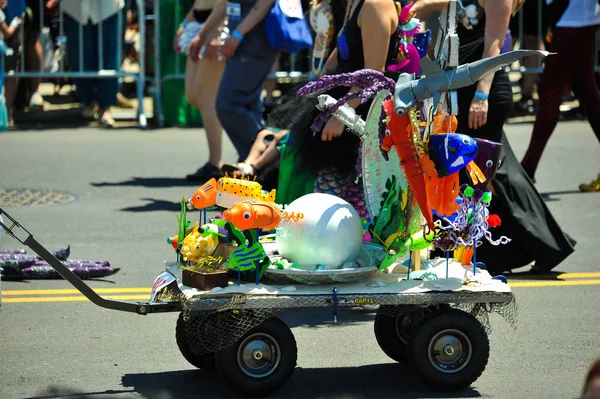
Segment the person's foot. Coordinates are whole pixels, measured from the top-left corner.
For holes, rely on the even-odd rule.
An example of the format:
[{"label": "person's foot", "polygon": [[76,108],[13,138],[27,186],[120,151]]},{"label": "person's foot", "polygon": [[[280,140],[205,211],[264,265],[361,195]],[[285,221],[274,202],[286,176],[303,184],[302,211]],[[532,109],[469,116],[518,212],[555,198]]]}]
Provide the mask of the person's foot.
[{"label": "person's foot", "polygon": [[523,169],[532,182],[532,183],[536,184],[536,180],[534,176],[535,172],[535,169],[530,168],[523,166],[522,165]]},{"label": "person's foot", "polygon": [[86,104],[83,106],[82,113],[83,117],[87,119],[96,119],[98,114],[98,111],[96,106],[94,105]]},{"label": "person's foot", "polygon": [[43,98],[39,92],[34,92],[30,99],[29,106],[30,111],[31,110],[35,110],[36,109],[43,110],[44,103],[44,99]]},{"label": "person's foot", "polygon": [[515,111],[518,115],[535,115],[535,104],[533,98],[529,95],[523,95],[519,101],[514,103],[514,107]]},{"label": "person's foot", "polygon": [[102,127],[109,128],[113,128],[116,126],[116,122],[113,117],[112,117],[108,111],[105,111],[99,121],[99,122]]},{"label": "person's foot", "polygon": [[204,182],[209,180],[212,178],[218,179],[223,177],[223,172],[220,168],[208,162],[194,173],[186,176],[186,180],[191,181],[200,181]]},{"label": "person's foot", "polygon": [[600,191],[600,173],[599,173],[596,179],[589,183],[583,183],[579,185],[579,190],[583,192],[593,192]]}]

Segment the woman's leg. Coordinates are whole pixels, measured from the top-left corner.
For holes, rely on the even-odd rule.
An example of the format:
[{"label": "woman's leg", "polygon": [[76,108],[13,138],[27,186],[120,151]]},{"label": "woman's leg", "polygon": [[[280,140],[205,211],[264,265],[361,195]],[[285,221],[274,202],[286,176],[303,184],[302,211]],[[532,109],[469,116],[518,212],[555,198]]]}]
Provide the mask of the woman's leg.
[{"label": "woman's leg", "polygon": [[[119,29],[118,22],[120,17],[116,14],[96,25],[98,37],[102,42],[102,47],[103,65],[100,65],[100,59],[97,60],[99,68],[109,70],[119,70],[121,61],[117,59],[117,49],[123,38],[119,36]],[[118,79],[114,78],[96,79],[94,81],[97,86],[98,93],[97,95],[101,118],[102,123],[108,126],[114,126],[114,120],[109,114],[108,109],[116,104],[119,85]],[[100,30],[100,23],[103,25]]]},{"label": "woman's leg", "polygon": [[[533,178],[546,145],[558,122],[560,113],[561,95],[565,87],[572,80],[574,67],[579,61],[583,54],[573,49],[579,36],[576,28],[556,28],[550,46],[550,51],[557,53],[547,57],[539,88],[540,107],[535,122],[529,146],[521,163],[530,178]],[[590,45],[590,52],[593,47]]]},{"label": "woman's leg", "polygon": [[581,40],[579,43],[582,51],[579,62],[574,62],[575,66],[572,85],[575,94],[585,110],[590,124],[598,140],[600,141],[600,91],[595,83],[594,62],[594,42],[596,33],[598,26],[582,28],[580,36]]},{"label": "woman's leg", "polygon": [[[265,142],[266,136],[275,136],[272,130],[267,129],[263,129],[263,130],[259,132],[252,147],[248,156],[244,161],[245,164],[255,164],[255,163],[268,147],[268,146]],[[274,140],[270,143],[273,144]]]},{"label": "woman's leg", "polygon": [[198,176],[198,179],[202,180],[204,176],[200,176],[209,172],[207,169],[211,166],[215,168],[209,168],[215,173],[217,173],[222,163],[222,142],[223,130],[215,108],[215,102],[224,67],[224,62],[220,62],[212,59],[202,59],[197,63],[191,62],[188,57],[186,68],[185,84],[186,88],[186,98],[189,103],[199,109],[201,114],[204,127],[206,132],[209,150],[209,164],[201,168],[193,175],[188,175],[188,179],[194,179],[194,176]]}]

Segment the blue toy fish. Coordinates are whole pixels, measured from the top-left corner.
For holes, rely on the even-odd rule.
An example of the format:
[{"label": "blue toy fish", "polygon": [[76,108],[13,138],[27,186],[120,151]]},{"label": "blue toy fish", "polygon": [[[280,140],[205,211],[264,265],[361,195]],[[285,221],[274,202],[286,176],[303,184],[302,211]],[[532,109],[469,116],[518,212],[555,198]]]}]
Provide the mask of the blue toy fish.
[{"label": "blue toy fish", "polygon": [[469,136],[462,134],[453,134],[436,134],[431,136],[428,145],[430,158],[434,163],[439,177],[451,175],[467,165],[475,158],[478,148],[476,141]]}]

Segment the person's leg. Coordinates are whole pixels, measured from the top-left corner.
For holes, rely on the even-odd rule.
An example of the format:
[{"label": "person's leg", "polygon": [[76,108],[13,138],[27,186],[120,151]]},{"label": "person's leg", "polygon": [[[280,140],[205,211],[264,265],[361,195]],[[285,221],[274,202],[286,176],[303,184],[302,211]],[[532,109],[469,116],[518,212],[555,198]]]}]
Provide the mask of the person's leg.
[{"label": "person's leg", "polygon": [[[14,114],[15,100],[17,92],[18,82],[18,78],[9,78],[5,77],[3,82],[4,86],[4,94],[9,122],[9,126],[14,125]],[[6,77],[6,72],[13,71],[18,71],[19,67],[19,62],[20,56],[18,51],[20,46],[19,39],[19,35],[15,34],[6,41],[7,46],[13,50],[13,54],[9,56],[4,56],[4,71]]]},{"label": "person's leg", "polygon": [[[581,61],[577,65],[573,80],[573,90],[585,110],[589,122],[599,142],[600,142],[600,91],[595,83],[593,44],[595,39],[598,26],[582,28],[581,47],[582,52]],[[582,191],[600,191],[600,172],[594,181],[587,183],[580,184],[579,189]]]},{"label": "person's leg", "polygon": [[[41,72],[42,60],[42,48],[40,40],[40,23],[43,10],[40,9],[40,2],[36,0],[32,0],[27,2],[28,7],[31,11],[31,18],[27,18],[25,22],[25,41],[24,45],[25,57],[25,70],[35,72]],[[30,78],[30,86],[32,95],[29,102],[29,107],[43,107],[43,99],[39,92],[40,78]]]},{"label": "person's leg", "polygon": [[209,163],[217,169],[220,168],[222,161],[222,144],[223,130],[215,108],[215,103],[219,86],[224,68],[224,63],[211,59],[203,59],[196,63],[192,62],[188,58],[186,68],[186,76],[185,80],[186,92],[186,98],[189,103],[200,110],[201,115],[208,142],[209,154]]},{"label": "person's leg", "polygon": [[240,54],[228,59],[219,90],[216,103],[217,113],[221,122],[238,153],[239,160],[244,160],[248,155],[257,134],[263,127],[261,95],[265,79],[270,71],[277,53],[271,52],[262,57],[253,57]]},{"label": "person's leg", "polygon": [[[102,47],[103,65],[100,65],[100,57],[97,57],[97,65],[99,69],[112,70],[118,70],[120,66],[121,60],[117,59],[118,47],[123,42],[123,37],[119,37],[118,15],[116,14],[103,21],[101,29],[99,24],[94,26],[96,34],[96,51],[99,51],[98,39],[102,41]],[[108,127],[114,126],[114,120],[108,111],[110,107],[116,105],[119,84],[117,78],[109,78],[107,79],[93,79],[97,92],[97,99],[100,111],[101,119],[101,123]]]},{"label": "person's leg", "polygon": [[550,51],[557,53],[546,59],[544,71],[542,75],[539,90],[540,103],[529,146],[521,163],[530,178],[533,178],[546,145],[558,122],[561,100],[561,94],[573,75],[573,68],[580,56],[572,51],[573,41],[576,37],[574,29],[566,28],[556,28],[554,32]]}]

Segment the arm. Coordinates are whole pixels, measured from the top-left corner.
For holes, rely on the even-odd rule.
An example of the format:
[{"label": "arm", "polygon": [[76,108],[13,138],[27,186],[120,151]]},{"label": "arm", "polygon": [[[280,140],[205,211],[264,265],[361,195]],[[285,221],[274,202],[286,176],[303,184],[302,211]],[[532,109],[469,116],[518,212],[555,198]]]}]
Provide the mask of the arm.
[{"label": "arm", "polygon": [[324,68],[325,74],[334,74],[337,67],[337,59],[338,51],[336,46],[329,56]]},{"label": "arm", "polygon": [[249,32],[265,18],[271,9],[275,1],[276,0],[257,0],[255,4],[251,10],[248,14],[241,22],[236,29],[241,35],[245,35]]},{"label": "arm", "polygon": [[4,37],[4,38],[8,38],[12,36],[21,23],[21,19],[17,17],[15,17],[10,24],[11,25],[7,25],[5,21],[0,24],[0,31]]},{"label": "arm", "polygon": [[[411,11],[414,17],[424,20],[428,19],[431,14],[436,11],[441,11],[448,6],[448,0],[412,0],[411,3],[412,4]],[[492,0],[490,1],[496,1]]]},{"label": "arm", "polygon": [[[361,30],[363,46],[364,64],[364,69],[371,69],[383,72],[385,67],[391,35],[397,26],[397,12],[393,2],[382,0],[366,0],[360,11],[358,18],[358,24]],[[333,116],[327,123],[322,132],[322,140],[329,141],[343,133],[344,125]],[[356,99],[348,102],[349,107],[355,108],[360,105],[360,100]],[[352,87],[350,93],[356,93],[359,89]]]},{"label": "arm", "polygon": [[192,6],[184,18],[183,22],[180,24],[176,32],[173,45],[176,52],[179,53],[181,49],[179,47],[179,37],[183,34],[184,30],[184,22],[187,23],[194,21],[193,10],[193,6]]},{"label": "arm", "polygon": [[[509,24],[510,19],[513,8],[513,0],[488,0],[485,4],[485,14],[488,16],[494,15],[494,18],[486,18],[485,34],[484,41],[484,50],[482,55],[482,59],[492,57],[500,54],[501,50]],[[486,124],[487,120],[488,102],[486,98],[474,97],[470,107],[469,120],[469,127],[476,129]],[[484,96],[489,94],[495,74],[491,72],[478,82],[476,91]]]},{"label": "arm", "polygon": [[[232,33],[223,46],[222,55],[226,58],[233,56],[243,37],[249,32],[265,18],[271,9],[275,1],[276,0],[256,0],[256,1],[249,13],[243,19]],[[234,32],[241,36],[241,39],[235,36]]]},{"label": "arm", "polygon": [[189,49],[188,54],[192,61],[197,62],[200,58],[200,51],[209,39],[212,39],[217,28],[219,28],[224,22],[227,15],[227,0],[218,0],[209,16],[203,25],[198,35],[192,42]]}]

